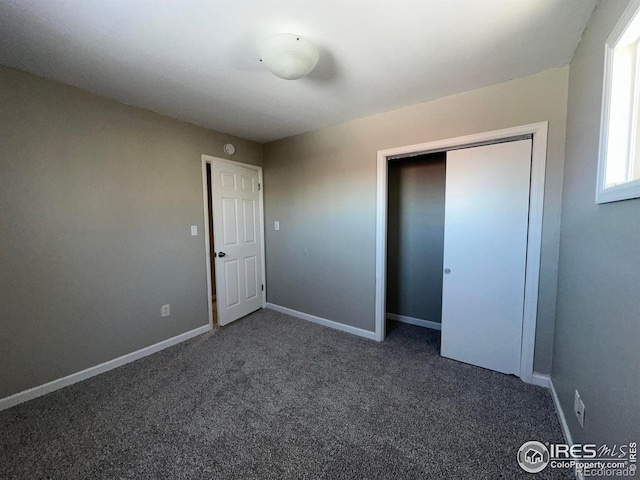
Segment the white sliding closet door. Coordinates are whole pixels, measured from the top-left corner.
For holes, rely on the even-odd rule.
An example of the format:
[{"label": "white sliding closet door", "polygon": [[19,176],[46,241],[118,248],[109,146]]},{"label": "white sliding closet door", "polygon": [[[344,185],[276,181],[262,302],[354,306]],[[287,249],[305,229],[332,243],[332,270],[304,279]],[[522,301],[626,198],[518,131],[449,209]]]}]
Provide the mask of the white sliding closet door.
[{"label": "white sliding closet door", "polygon": [[531,140],[520,140],[447,152],[442,329],[441,355],[446,357],[500,372],[519,375],[523,322],[524,288],[528,224],[531,160]]}]

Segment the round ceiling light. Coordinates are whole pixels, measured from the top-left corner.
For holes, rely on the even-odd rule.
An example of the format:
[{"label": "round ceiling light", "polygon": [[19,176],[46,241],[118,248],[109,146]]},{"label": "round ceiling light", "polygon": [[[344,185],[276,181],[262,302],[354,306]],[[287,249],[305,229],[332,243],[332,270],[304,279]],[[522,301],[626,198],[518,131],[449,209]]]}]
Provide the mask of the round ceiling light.
[{"label": "round ceiling light", "polygon": [[319,58],[319,51],[310,41],[299,35],[286,33],[281,33],[267,38],[262,44],[260,50],[261,60],[270,71],[281,78],[289,80],[299,79],[307,75],[313,70],[317,63]]}]

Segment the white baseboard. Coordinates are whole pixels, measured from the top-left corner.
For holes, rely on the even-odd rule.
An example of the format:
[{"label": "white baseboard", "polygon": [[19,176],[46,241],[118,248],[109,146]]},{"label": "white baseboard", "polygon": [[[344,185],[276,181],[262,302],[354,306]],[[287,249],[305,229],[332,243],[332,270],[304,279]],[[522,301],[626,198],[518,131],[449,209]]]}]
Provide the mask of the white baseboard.
[{"label": "white baseboard", "polygon": [[405,323],[436,330],[441,330],[441,323],[425,320],[407,316],[391,313],[387,313],[386,316],[387,319],[399,321]]},{"label": "white baseboard", "polygon": [[573,445],[573,441],[564,412],[561,405],[556,391],[552,381],[550,379],[550,388],[554,404],[560,423],[561,428],[566,442],[569,445]]},{"label": "white baseboard", "polygon": [[[571,433],[569,429],[565,414],[554,386],[552,380],[549,380],[549,384],[554,404],[558,418],[560,422],[561,429],[566,443],[570,446],[574,444]],[[583,474],[574,469],[574,473],[579,480],[584,480],[585,478]]]},{"label": "white baseboard", "polygon": [[546,388],[550,388],[550,376],[547,374],[543,374],[535,372],[534,371],[530,378],[522,379],[528,383],[532,384]]},{"label": "white baseboard", "polygon": [[267,303],[267,308],[289,315],[334,329],[349,333],[370,339],[375,340],[375,332],[362,329],[337,322],[312,315],[270,303]]},{"label": "white baseboard", "polygon": [[29,389],[4,398],[0,399],[0,411],[79,382],[116,368],[162,350],[182,342],[206,332],[212,329],[211,325],[206,325],[195,329],[144,348],[103,363],[69,375]]}]

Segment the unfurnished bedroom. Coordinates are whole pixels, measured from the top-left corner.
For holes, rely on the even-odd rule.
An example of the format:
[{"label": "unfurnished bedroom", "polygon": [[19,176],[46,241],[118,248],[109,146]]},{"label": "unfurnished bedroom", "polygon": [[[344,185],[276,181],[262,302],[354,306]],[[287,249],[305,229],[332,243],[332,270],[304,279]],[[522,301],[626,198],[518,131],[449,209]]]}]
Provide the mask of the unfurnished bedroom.
[{"label": "unfurnished bedroom", "polygon": [[640,183],[638,46],[640,42],[640,0],[380,0],[42,1],[0,0],[0,479],[298,479],[635,478],[640,437],[640,300],[636,292],[640,274]]}]

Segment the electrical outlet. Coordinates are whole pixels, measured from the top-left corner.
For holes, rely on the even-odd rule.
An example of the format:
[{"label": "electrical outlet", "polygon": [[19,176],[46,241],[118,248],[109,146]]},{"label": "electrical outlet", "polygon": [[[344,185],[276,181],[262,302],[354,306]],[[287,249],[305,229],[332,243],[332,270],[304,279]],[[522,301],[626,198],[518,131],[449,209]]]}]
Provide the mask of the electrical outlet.
[{"label": "electrical outlet", "polygon": [[170,316],[170,304],[167,304],[162,306],[160,311],[161,315],[161,317],[165,317]]},{"label": "electrical outlet", "polygon": [[275,221],[274,224],[274,230],[278,230],[280,229],[280,225],[279,221]]},{"label": "electrical outlet", "polygon": [[584,424],[585,406],[577,390],[575,390],[574,403],[574,412],[581,427],[584,428]]}]

